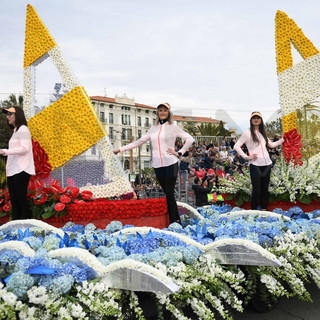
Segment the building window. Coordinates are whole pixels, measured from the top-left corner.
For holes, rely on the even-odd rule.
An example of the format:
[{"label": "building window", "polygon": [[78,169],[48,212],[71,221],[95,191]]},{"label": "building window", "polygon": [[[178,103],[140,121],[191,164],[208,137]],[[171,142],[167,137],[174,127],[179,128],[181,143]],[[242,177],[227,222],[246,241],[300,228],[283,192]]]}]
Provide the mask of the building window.
[{"label": "building window", "polygon": [[102,103],[100,103],[100,108],[104,108],[104,104]]},{"label": "building window", "polygon": [[112,109],[113,107],[112,103],[111,105],[110,103],[109,108]]},{"label": "building window", "polygon": [[145,118],[145,127],[150,127],[149,118]]},{"label": "building window", "polygon": [[103,122],[105,122],[105,113],[101,111],[100,112],[100,120]]},{"label": "building window", "polygon": [[137,118],[137,126],[141,126],[141,122],[142,124],[141,119],[141,118],[139,115]]},{"label": "building window", "polygon": [[146,152],[150,152],[150,146],[147,142],[146,147]]},{"label": "building window", "polygon": [[121,134],[122,140],[130,140],[131,132],[131,130],[130,129],[122,128],[122,136]]},{"label": "building window", "polygon": [[109,113],[109,123],[113,124],[114,122],[114,117],[113,113]]},{"label": "building window", "polygon": [[113,127],[109,127],[109,135],[110,139],[114,139],[114,128]]},{"label": "building window", "polygon": [[149,110],[146,110],[145,113],[148,114],[149,114]]},{"label": "building window", "polygon": [[157,119],[153,118],[153,125],[155,125],[156,120]]},{"label": "building window", "polygon": [[125,160],[124,163],[124,170],[129,170],[130,168],[130,164],[129,160]]},{"label": "building window", "polygon": [[142,131],[140,130],[138,130],[138,139],[141,138],[142,134]]},{"label": "building window", "polygon": [[123,126],[124,125],[131,125],[131,120],[130,115],[128,115],[122,114],[121,117]]}]

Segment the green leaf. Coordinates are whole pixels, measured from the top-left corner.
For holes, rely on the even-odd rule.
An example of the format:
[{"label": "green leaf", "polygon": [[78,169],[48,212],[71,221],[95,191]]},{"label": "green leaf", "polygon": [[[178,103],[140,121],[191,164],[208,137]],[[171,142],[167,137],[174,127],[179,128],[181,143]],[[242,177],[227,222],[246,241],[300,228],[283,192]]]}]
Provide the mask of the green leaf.
[{"label": "green leaf", "polygon": [[54,215],[54,212],[52,211],[47,211],[41,215],[41,218],[46,219],[47,219]]}]

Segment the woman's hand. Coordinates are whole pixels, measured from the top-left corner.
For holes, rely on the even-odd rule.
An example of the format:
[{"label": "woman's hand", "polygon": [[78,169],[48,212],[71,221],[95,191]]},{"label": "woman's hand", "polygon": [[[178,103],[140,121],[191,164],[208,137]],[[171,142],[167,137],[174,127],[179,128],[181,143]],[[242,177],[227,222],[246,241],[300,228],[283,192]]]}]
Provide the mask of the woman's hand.
[{"label": "woman's hand", "polygon": [[120,149],[115,149],[117,150],[113,150],[113,152],[116,156],[120,151]]},{"label": "woman's hand", "polygon": [[247,159],[250,160],[256,160],[257,158],[257,154],[252,154],[250,155],[249,155]]},{"label": "woman's hand", "polygon": [[173,155],[174,155],[178,157],[179,157],[178,151],[177,153],[173,148],[169,147],[168,146],[167,153]]}]

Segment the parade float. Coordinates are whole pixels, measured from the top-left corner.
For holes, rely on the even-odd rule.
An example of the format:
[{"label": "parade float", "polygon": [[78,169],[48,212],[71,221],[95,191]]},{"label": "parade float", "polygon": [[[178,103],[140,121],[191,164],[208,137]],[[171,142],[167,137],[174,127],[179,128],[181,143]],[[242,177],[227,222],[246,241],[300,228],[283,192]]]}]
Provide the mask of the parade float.
[{"label": "parade float", "polygon": [[[197,210],[185,204],[178,204],[186,209],[186,214],[182,216],[182,225],[174,223],[165,228],[154,228],[149,220],[140,226],[128,221],[120,222],[118,218],[136,218],[136,223],[143,215],[153,219],[166,213],[165,202],[160,199],[150,203],[144,200],[109,200],[112,197],[131,192],[131,188],[116,158],[112,153],[108,138],[94,111],[84,90],[73,76],[54,40],[32,6],[28,5],[25,50],[25,108],[34,141],[37,174],[29,189],[35,219],[6,222],[0,228],[0,319],[222,319],[232,319],[233,310],[242,312],[249,303],[262,312],[271,309],[280,297],[295,297],[308,301],[312,301],[305,284],[313,282],[320,287],[320,210],[306,211],[295,205],[293,201],[305,199],[302,194],[293,190],[293,181],[299,190],[305,189],[305,195],[319,199],[319,179],[301,183],[295,179],[286,184],[287,190],[278,185],[278,194],[287,194],[293,206],[288,210],[278,209],[272,212],[246,210],[228,205],[203,207]],[[286,106],[291,71],[295,67],[282,57],[283,44],[279,42],[284,37],[286,48],[292,40],[300,49],[302,33],[284,13],[278,12],[276,18],[277,50],[280,92],[286,92],[282,98],[283,120],[287,152],[286,160],[294,169],[307,167],[306,177],[316,173],[319,153],[311,156],[307,166],[303,160],[302,139],[296,126],[298,110]],[[68,89],[66,95],[37,114],[33,107],[33,97],[35,68],[47,57],[51,57]],[[62,173],[78,171],[65,168],[80,168],[80,155],[95,144],[103,160],[103,179],[94,185],[87,185],[85,178],[77,180],[77,176],[67,177]],[[303,99],[297,96],[296,103],[308,103],[318,92],[320,88],[310,77],[317,69],[318,53],[311,50],[311,54],[303,55],[308,68],[306,80],[311,81],[312,94]],[[0,202],[3,219],[9,216],[10,204],[7,192],[2,190]],[[92,167],[90,178],[94,181],[95,173]],[[54,223],[64,223],[63,227],[57,228]],[[106,219],[102,224],[98,224],[99,219]],[[69,178],[69,184],[65,184],[64,178]],[[84,124],[90,121],[90,129]],[[303,76],[304,68],[299,66]]]}]

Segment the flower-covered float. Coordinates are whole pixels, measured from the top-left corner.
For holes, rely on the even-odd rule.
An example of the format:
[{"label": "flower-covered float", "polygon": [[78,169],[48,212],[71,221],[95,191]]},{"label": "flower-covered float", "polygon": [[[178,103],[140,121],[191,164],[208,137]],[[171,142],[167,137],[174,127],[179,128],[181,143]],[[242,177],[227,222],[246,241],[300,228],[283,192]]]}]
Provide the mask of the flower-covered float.
[{"label": "flower-covered float", "polygon": [[[153,317],[157,319],[214,319],[219,318],[232,319],[232,310],[243,311],[249,302],[254,304],[258,293],[266,308],[271,308],[278,298],[295,296],[307,301],[312,301],[305,284],[312,281],[320,287],[319,210],[305,212],[297,206],[286,211],[280,209],[273,212],[248,211],[226,205],[221,207],[210,206],[197,210],[188,208],[192,215],[182,217],[183,225],[173,224],[164,229],[125,225],[115,220],[100,230],[93,224],[81,225],[70,222],[58,229],[40,220],[12,221],[0,226],[0,319],[147,319]],[[81,88],[75,88],[73,81],[66,101],[33,116],[30,108],[30,125],[34,134],[37,153],[41,160],[40,172],[46,174],[86,148],[92,141],[80,143],[80,148],[71,155],[66,143],[62,149],[67,152],[60,155],[51,143],[53,132],[49,130],[49,137],[42,138],[43,133],[39,133],[45,124],[45,119],[53,119],[53,115],[63,109],[64,103],[74,105],[78,99],[75,91],[80,93],[84,108],[90,113],[91,109],[85,103],[86,98]],[[34,199],[40,207],[52,196],[53,209],[60,212],[73,205],[90,205],[89,191],[96,197],[101,197],[101,187],[83,187],[79,190],[74,186],[63,188],[53,180],[46,186],[40,184]],[[25,58],[26,89],[25,93],[31,104],[31,81],[28,77],[44,56],[62,57],[52,39],[30,60]],[[33,46],[44,43],[35,30],[40,30],[45,38],[49,35],[41,22],[29,35],[34,41]],[[102,195],[107,196],[106,190],[124,193],[131,190],[118,188],[118,181],[110,181],[109,188],[105,188]],[[39,24],[38,17],[32,7],[28,5],[29,19]],[[101,137],[102,150],[110,150],[106,139]],[[102,129],[94,125],[95,139],[99,139]],[[57,66],[63,69],[64,76],[68,73],[64,63],[60,61]],[[32,47],[25,51],[33,56]],[[10,204],[5,203],[5,212]],[[313,189],[306,194],[313,194]]]},{"label": "flower-covered float", "polygon": [[166,230],[147,227],[135,227],[114,221],[104,229],[97,229],[92,223],[85,226],[68,223],[62,228],[56,228],[38,220],[13,221],[0,226],[0,319],[58,319],[152,319],[166,319],[170,318],[183,319],[232,319],[232,310],[243,311],[247,304],[255,301],[257,292],[261,295],[266,308],[270,308],[279,297],[296,297],[308,301],[312,301],[305,285],[312,280],[320,287],[320,258],[319,241],[320,229],[319,210],[307,214],[297,207],[286,211],[278,210],[274,212],[248,211],[226,205],[221,207],[210,206],[200,209],[194,218],[182,216],[183,225],[171,224]]}]

